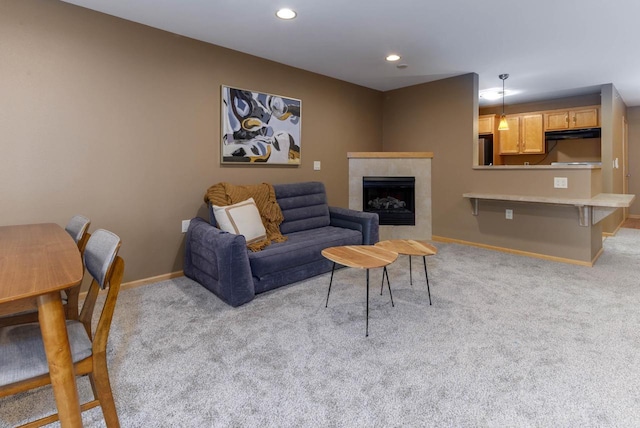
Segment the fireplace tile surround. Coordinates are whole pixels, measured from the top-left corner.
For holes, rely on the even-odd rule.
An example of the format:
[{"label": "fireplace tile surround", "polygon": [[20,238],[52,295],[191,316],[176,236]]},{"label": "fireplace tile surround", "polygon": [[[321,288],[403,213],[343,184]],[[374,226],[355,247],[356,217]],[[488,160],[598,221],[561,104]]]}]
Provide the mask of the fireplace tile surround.
[{"label": "fireplace tile surround", "polygon": [[380,240],[397,239],[409,239],[430,240],[432,236],[431,174],[431,164],[434,153],[428,152],[350,152],[347,154],[349,163],[349,208],[362,211],[363,190],[362,181],[364,176],[385,176],[392,177],[411,176],[415,177],[415,226],[397,225],[380,225]]}]

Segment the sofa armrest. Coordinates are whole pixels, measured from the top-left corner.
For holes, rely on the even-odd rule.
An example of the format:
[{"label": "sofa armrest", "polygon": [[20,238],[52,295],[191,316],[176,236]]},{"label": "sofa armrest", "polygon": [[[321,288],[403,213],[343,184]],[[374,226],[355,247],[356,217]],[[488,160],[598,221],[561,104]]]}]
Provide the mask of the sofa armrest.
[{"label": "sofa armrest", "polygon": [[248,257],[245,237],[224,232],[200,218],[193,218],[191,222],[186,236],[184,270],[186,276],[198,282],[231,306],[239,306],[253,299],[255,295],[253,279]]},{"label": "sofa armrest", "polygon": [[379,222],[378,215],[374,213],[363,212],[354,210],[337,207],[329,207],[330,219],[330,224],[333,226],[346,228],[360,231],[363,236],[363,245],[372,245],[379,241]]}]

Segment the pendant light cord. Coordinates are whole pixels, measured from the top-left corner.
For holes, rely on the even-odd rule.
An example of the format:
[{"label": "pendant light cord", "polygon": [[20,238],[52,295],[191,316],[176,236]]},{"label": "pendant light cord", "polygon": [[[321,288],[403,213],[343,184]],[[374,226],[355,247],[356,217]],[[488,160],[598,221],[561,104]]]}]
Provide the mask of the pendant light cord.
[{"label": "pendant light cord", "polygon": [[506,115],[505,114],[505,82],[503,78],[502,80],[503,84],[502,99],[502,116]]},{"label": "pendant light cord", "polygon": [[509,74],[500,74],[499,77],[502,81],[503,82],[502,101],[502,115],[504,118],[505,114],[505,108],[504,110],[505,104],[505,81],[509,76]]}]

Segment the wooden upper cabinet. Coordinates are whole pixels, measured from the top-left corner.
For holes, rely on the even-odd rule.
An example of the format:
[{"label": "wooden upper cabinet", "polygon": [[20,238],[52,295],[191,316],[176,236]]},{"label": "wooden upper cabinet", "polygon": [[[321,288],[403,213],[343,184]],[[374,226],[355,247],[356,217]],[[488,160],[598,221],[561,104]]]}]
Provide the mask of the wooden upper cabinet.
[{"label": "wooden upper cabinet", "polygon": [[574,128],[584,128],[599,127],[599,108],[586,108],[588,109],[575,110],[571,111],[570,115],[572,123],[570,125]]},{"label": "wooden upper cabinet", "polygon": [[[494,153],[501,155],[543,154],[546,152],[545,131],[591,128],[600,126],[600,106],[587,106],[568,109],[549,110],[507,115],[506,117],[509,128],[507,131],[497,131],[497,125],[499,120],[497,115],[485,115],[479,116],[479,134],[494,133]],[[498,161],[493,162],[497,165]]]},{"label": "wooden upper cabinet", "polygon": [[545,131],[599,127],[599,107],[587,107],[585,108],[581,108],[569,110],[561,110],[545,112],[544,117],[544,127]]},{"label": "wooden upper cabinet", "polygon": [[506,118],[509,129],[502,131],[498,131],[499,141],[499,154],[520,154],[520,115],[507,115]]},{"label": "wooden upper cabinet", "polygon": [[496,115],[483,115],[479,116],[478,123],[478,134],[493,134],[494,132],[495,121]]},{"label": "wooden upper cabinet", "polygon": [[526,114],[521,116],[521,148],[520,146],[521,153],[532,154],[540,154],[545,153],[545,143],[543,125],[543,114]]},{"label": "wooden upper cabinet", "polygon": [[569,128],[569,111],[560,111],[558,112],[549,112],[544,114],[545,130],[560,130]]},{"label": "wooden upper cabinet", "polygon": [[509,130],[503,131],[499,131],[499,154],[504,155],[533,154],[540,154],[545,153],[544,135],[543,126],[543,117],[542,113],[530,113],[532,114],[512,115],[506,115]]}]

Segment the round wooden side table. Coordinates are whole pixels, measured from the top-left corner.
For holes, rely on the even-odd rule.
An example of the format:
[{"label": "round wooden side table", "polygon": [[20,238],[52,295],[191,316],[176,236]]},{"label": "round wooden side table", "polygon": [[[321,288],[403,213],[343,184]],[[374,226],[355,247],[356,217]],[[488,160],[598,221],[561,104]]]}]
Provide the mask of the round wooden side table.
[{"label": "round wooden side table", "polygon": [[[322,250],[321,254],[333,263],[328,293],[325,307],[327,307],[336,263],[349,267],[355,268],[366,269],[366,335],[368,338],[369,296],[369,269],[383,267],[383,282],[386,271],[386,266],[397,259],[399,253],[383,248],[370,245],[352,245],[344,246],[330,247]],[[392,306],[394,306],[388,276],[387,272],[387,279],[391,300]]]},{"label": "round wooden side table", "polygon": [[431,244],[425,241],[421,241],[401,239],[394,240],[387,240],[376,243],[375,246],[383,248],[401,254],[409,256],[410,278],[410,285],[412,283],[411,256],[422,256],[424,267],[430,305],[432,304],[431,300],[429,283],[426,260],[426,256],[431,256],[437,254],[437,249]]}]

